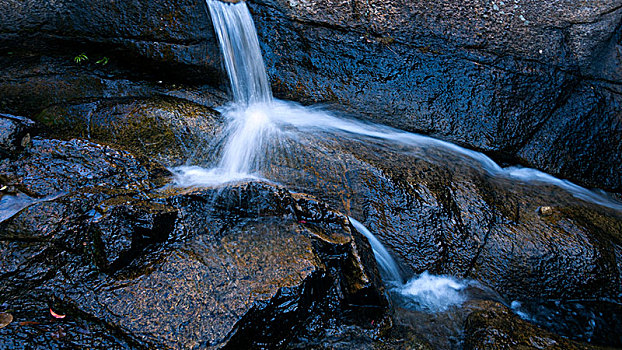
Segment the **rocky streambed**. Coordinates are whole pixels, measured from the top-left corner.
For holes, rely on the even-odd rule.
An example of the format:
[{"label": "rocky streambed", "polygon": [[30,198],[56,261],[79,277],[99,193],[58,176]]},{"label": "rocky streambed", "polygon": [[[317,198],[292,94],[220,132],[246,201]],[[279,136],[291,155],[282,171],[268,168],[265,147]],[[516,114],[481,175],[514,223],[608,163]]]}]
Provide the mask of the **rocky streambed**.
[{"label": "rocky streambed", "polygon": [[[207,187],[177,187],[169,168],[188,163],[202,165],[213,163],[225,121],[217,109],[227,101],[213,35],[202,2],[138,3],[60,1],[47,4],[0,0],[2,17],[0,73],[0,348],[141,348],[492,349],[536,348],[581,349],[622,346],[622,215],[618,209],[593,204],[551,184],[492,176],[471,160],[438,147],[397,144],[380,139],[323,131],[289,139],[271,156],[264,180]],[[601,23],[619,23],[617,6],[604,2],[585,14],[588,20],[566,17],[572,8],[563,9],[543,25],[528,15],[538,5],[522,4],[506,34],[500,30],[500,13],[471,28],[430,15],[448,10],[429,4],[401,8],[397,2],[356,2],[336,8],[331,2],[256,2],[252,4],[274,86],[281,96],[307,101],[331,102],[352,114],[470,145],[510,162],[530,148],[543,155],[524,162],[602,188],[620,192],[618,75],[609,63],[615,55],[596,54],[618,47],[619,24],[609,27]],[[382,279],[369,243],[347,218],[360,220],[391,252],[406,277],[425,272],[453,276],[468,284],[463,304],[433,313],[405,304]],[[567,50],[546,43],[556,37],[545,30],[570,21],[574,24],[561,29],[563,46],[575,48],[567,62],[551,53]],[[518,34],[540,38],[548,59],[536,58],[514,40]],[[442,35],[423,25],[419,31],[395,24],[421,21],[453,27]],[[73,58],[84,50],[90,61],[78,63]],[[473,28],[489,29],[476,41]],[[429,111],[425,112],[419,94],[427,96]],[[109,63],[95,63],[105,55]]]}]

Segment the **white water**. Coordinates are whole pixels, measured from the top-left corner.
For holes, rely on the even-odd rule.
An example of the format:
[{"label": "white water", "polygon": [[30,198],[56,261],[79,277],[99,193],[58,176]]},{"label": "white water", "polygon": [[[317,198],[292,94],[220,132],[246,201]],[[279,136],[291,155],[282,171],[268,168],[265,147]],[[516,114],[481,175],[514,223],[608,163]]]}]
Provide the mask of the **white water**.
[{"label": "white water", "polygon": [[450,276],[435,276],[425,272],[417,276],[411,278],[408,282],[404,283],[404,279],[397,264],[384,245],[361,223],[353,218],[349,218],[354,227],[369,240],[373,252],[376,260],[382,272],[384,281],[393,292],[401,296],[405,305],[418,310],[433,312],[446,311],[449,307],[462,304],[467,298],[463,292],[468,285]]},{"label": "white water", "polygon": [[236,4],[226,3],[216,0],[206,0],[210,13],[215,31],[218,39],[231,86],[235,103],[239,104],[248,105],[255,103],[269,103],[272,99],[272,95],[259,45],[254,23],[245,3],[241,2]]}]

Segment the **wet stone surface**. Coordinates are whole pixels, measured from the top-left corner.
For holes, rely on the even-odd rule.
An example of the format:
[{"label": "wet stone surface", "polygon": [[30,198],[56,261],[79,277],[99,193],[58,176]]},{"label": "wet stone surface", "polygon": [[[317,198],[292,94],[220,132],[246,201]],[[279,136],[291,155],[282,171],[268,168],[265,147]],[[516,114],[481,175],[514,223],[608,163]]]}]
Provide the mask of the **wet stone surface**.
[{"label": "wet stone surface", "polygon": [[131,154],[85,141],[64,141],[37,139],[18,163],[4,164],[1,172],[10,185],[39,197],[62,191],[62,195],[32,204],[0,223],[0,305],[16,319],[0,330],[3,348],[90,346],[97,344],[113,348],[243,348],[281,346],[304,330],[309,318],[323,319],[324,315],[350,313],[352,325],[358,318],[382,320],[387,302],[369,245],[344,216],[306,195],[294,194],[269,184],[249,183],[210,189],[178,189],[160,187],[169,180],[165,170],[137,161]]},{"label": "wet stone surface", "polygon": [[[492,177],[467,158],[428,146],[389,145],[377,140],[350,141],[347,135],[323,135],[322,141],[312,136],[301,137],[271,169],[271,176],[293,188],[318,196],[362,222],[387,246],[409,276],[425,271],[475,279],[497,291],[507,302],[518,299],[528,301],[557,300],[614,301],[615,305],[621,301],[620,278],[620,256],[622,219],[619,212],[582,201],[565,191],[554,186],[498,177]],[[609,325],[605,333],[614,331],[616,323],[604,322]],[[608,317],[616,320],[620,312],[612,310]],[[549,207],[548,215],[542,215],[538,210],[543,207]]]}]

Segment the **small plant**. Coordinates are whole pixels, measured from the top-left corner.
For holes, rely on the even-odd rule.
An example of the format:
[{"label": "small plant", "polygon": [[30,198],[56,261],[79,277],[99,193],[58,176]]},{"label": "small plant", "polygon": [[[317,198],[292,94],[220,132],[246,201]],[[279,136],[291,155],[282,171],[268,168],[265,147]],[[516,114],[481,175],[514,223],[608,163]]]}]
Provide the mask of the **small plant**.
[{"label": "small plant", "polygon": [[109,60],[109,58],[104,56],[105,57],[103,57],[97,61],[96,60],[96,64],[101,64],[103,66],[107,64],[108,64]]},{"label": "small plant", "polygon": [[73,59],[75,63],[80,64],[83,62],[88,60],[88,58],[86,54],[84,53],[82,53],[74,57],[74,59]]}]

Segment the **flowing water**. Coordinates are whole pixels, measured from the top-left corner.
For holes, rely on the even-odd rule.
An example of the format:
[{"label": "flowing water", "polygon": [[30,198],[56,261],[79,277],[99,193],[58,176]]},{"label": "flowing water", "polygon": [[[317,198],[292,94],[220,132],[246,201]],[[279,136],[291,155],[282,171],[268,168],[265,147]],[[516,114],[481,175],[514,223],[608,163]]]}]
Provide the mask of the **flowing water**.
[{"label": "flowing water", "polygon": [[[435,149],[451,158],[460,157],[460,166],[479,169],[492,177],[527,183],[538,183],[557,186],[579,199],[617,210],[622,210],[622,204],[603,195],[533,169],[514,167],[502,168],[486,155],[426,136],[406,132],[389,127],[336,116],[320,108],[304,107],[296,103],[277,100],[272,97],[253,21],[244,2],[234,4],[221,2],[217,0],[206,0],[208,5],[221,48],[234,100],[220,109],[227,122],[226,130],[220,143],[211,146],[218,159],[206,167],[190,165],[172,169],[178,186],[210,186],[247,179],[265,179],[271,157],[288,152],[287,146],[302,142],[306,135],[326,135],[336,139],[367,140],[382,140],[398,147],[410,147],[414,153],[422,149]],[[389,252],[376,237],[359,222],[351,218],[352,225],[369,240],[384,279],[393,296],[399,298],[407,307],[432,312],[439,312],[460,304],[468,298],[467,288],[475,282],[459,280],[448,276],[435,276],[425,273],[415,276],[405,277]],[[267,179],[275,182],[280,179]]]}]

